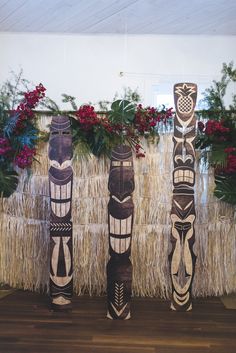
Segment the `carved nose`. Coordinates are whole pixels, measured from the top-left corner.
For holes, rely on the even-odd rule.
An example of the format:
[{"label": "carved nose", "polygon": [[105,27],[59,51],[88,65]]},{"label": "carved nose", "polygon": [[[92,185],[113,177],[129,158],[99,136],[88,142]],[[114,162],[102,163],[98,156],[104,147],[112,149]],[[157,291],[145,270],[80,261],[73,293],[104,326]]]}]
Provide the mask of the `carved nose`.
[{"label": "carved nose", "polygon": [[61,165],[63,161],[61,154],[58,159],[58,163]]}]

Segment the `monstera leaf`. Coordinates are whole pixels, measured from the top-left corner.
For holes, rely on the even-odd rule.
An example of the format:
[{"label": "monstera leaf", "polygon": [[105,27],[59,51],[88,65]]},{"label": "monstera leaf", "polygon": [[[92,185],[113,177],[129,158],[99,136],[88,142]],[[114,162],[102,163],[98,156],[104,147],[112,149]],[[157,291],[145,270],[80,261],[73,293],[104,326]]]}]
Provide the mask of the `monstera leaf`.
[{"label": "monstera leaf", "polygon": [[230,204],[235,205],[236,205],[236,176],[216,176],[215,179],[216,187],[214,191],[214,195],[221,200]]},{"label": "monstera leaf", "polygon": [[111,111],[109,113],[109,119],[112,123],[117,124],[122,124],[129,125],[134,120],[135,114],[135,105],[129,101],[127,100],[117,100],[112,103],[111,107]]},{"label": "monstera leaf", "polygon": [[0,195],[4,197],[8,197],[16,190],[18,183],[18,175],[16,171],[12,170],[6,170],[0,169]]}]

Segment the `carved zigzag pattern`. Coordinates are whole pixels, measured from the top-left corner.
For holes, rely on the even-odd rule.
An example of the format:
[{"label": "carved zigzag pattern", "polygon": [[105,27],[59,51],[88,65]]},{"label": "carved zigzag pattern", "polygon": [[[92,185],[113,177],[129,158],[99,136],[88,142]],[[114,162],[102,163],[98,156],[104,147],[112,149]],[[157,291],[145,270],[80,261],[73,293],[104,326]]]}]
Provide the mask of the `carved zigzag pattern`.
[{"label": "carved zigzag pattern", "polygon": [[50,225],[50,231],[58,231],[56,232],[70,231],[72,228],[72,223],[70,222],[66,223],[68,222],[57,223],[51,222]]},{"label": "carved zigzag pattern", "polygon": [[124,302],[124,283],[118,284],[119,283],[115,283],[115,295],[114,302],[118,308],[119,307],[122,306]]}]

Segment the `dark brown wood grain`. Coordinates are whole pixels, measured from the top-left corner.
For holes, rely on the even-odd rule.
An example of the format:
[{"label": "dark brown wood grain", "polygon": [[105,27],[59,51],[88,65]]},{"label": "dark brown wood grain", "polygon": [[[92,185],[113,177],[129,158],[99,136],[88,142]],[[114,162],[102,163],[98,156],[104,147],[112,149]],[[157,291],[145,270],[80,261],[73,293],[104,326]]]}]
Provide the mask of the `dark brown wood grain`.
[{"label": "dark brown wood grain", "polygon": [[67,310],[71,308],[71,300],[73,289],[73,249],[71,213],[71,208],[73,181],[73,170],[71,165],[72,153],[72,143],[71,124],[69,118],[65,116],[54,116],[52,120],[50,128],[49,149],[49,158],[50,164],[49,173],[50,209],[50,283],[51,307],[55,310]]},{"label": "dark brown wood grain", "polygon": [[196,103],[197,93],[197,88],[196,84],[190,83],[179,83],[174,85],[174,98],[176,111],[174,121],[174,133],[173,140],[174,144],[173,153],[173,163],[174,167],[173,174],[173,191],[171,215],[171,221],[172,225],[170,238],[172,245],[172,249],[169,257],[172,288],[172,293],[171,308],[176,311],[188,311],[192,309],[192,286],[195,270],[196,255],[194,254],[193,247],[195,240],[195,232],[194,223],[196,218],[194,196],[195,172],[194,168],[195,160],[195,148],[194,143],[196,136],[196,120],[194,114],[194,108]]},{"label": "dark brown wood grain", "polygon": [[132,264],[129,258],[131,253],[131,242],[133,222],[134,206],[132,198],[132,194],[134,190],[134,174],[132,152],[131,147],[124,145],[119,145],[112,150],[108,186],[110,194],[110,199],[108,205],[109,250],[110,258],[107,264],[107,316],[111,319],[118,319],[125,320],[131,318],[130,305],[132,290]]},{"label": "dark brown wood grain", "polygon": [[25,291],[18,291],[0,300],[0,353],[106,353],[236,353],[236,310],[226,310],[218,298],[196,299],[193,312],[174,312],[169,310],[169,302],[151,298],[133,298],[132,303],[133,313],[131,321],[109,320],[104,317],[106,302],[106,297],[73,297],[73,312],[53,312],[48,310],[48,296]]}]

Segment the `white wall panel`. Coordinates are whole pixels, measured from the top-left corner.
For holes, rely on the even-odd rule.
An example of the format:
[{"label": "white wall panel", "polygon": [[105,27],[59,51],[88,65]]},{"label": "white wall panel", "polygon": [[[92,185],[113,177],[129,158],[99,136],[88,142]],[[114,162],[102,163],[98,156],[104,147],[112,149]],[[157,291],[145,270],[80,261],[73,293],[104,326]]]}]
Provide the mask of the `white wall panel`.
[{"label": "white wall panel", "polygon": [[[61,100],[60,93],[67,93],[78,97],[78,102],[83,103],[90,101],[94,103],[100,100],[109,100],[113,98],[116,91],[122,91],[123,86],[138,87],[141,94],[146,104],[152,104],[152,86],[165,82],[190,81],[203,84],[210,82],[219,76],[223,62],[236,61],[236,36],[176,36],[140,35],[66,35],[44,34],[26,34],[0,33],[0,84],[8,77],[11,70],[18,71],[23,67],[24,77],[36,83],[41,82],[46,86],[48,95],[59,103]],[[121,71],[124,75],[120,76]]]}]

